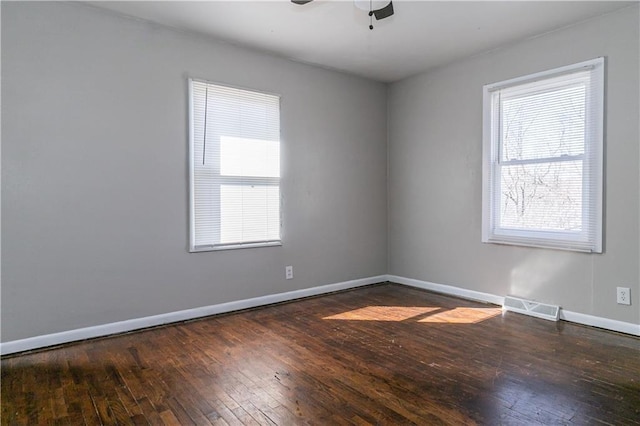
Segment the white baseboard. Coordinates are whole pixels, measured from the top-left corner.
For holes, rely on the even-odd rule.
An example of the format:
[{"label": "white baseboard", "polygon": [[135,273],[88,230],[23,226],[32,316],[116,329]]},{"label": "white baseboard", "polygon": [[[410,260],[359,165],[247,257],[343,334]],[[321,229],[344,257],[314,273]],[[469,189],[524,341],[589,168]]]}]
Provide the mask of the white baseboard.
[{"label": "white baseboard", "polygon": [[560,309],[560,319],[572,322],[619,332],[636,336],[640,336],[640,324],[636,324],[600,317]]},{"label": "white baseboard", "polygon": [[[150,327],[251,308],[349,289],[387,281],[457,297],[500,305],[503,305],[504,297],[457,287],[391,275],[382,275],[372,277],[348,281],[270,295],[162,314],[106,324],[0,343],[0,354],[5,355],[93,338],[133,331]],[[640,337],[640,325],[560,309],[560,318],[567,321],[606,329]]]},{"label": "white baseboard", "polygon": [[367,278],[353,280],[282,293],[207,306],[111,323],[22,339],[0,343],[0,354],[5,355],[98,337],[137,330],[160,325],[203,317],[282,302],[378,283],[387,281],[387,275],[381,275]]},{"label": "white baseboard", "polygon": [[453,286],[440,284],[392,275],[387,275],[387,281],[393,282],[413,287],[429,290],[435,292],[467,299],[495,304],[502,306],[505,297],[497,296],[492,294],[475,291]]},{"label": "white baseboard", "polygon": [[[458,287],[440,284],[391,275],[387,275],[386,280],[392,282],[445,294],[462,298],[496,304],[501,306],[504,301],[504,297],[486,293],[469,290]],[[560,311],[560,319],[567,321],[637,336],[640,336],[640,324],[631,323],[569,311],[562,309]]]}]

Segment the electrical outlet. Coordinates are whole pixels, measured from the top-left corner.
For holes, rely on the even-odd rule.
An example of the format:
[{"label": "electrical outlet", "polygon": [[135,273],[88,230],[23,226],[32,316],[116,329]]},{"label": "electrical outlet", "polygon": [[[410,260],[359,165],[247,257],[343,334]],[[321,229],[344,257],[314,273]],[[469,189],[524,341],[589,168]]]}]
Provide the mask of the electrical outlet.
[{"label": "electrical outlet", "polygon": [[630,288],[618,287],[617,288],[617,302],[618,304],[629,305],[631,304],[630,293]]},{"label": "electrical outlet", "polygon": [[293,267],[291,266],[286,266],[285,269],[285,276],[287,280],[292,279],[293,279]]}]

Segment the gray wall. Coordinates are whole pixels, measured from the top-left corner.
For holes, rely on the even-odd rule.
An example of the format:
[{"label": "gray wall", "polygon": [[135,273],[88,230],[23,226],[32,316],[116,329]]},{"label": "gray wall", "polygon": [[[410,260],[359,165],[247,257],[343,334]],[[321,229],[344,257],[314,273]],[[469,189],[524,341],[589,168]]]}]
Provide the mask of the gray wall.
[{"label": "gray wall", "polygon": [[[386,86],[355,77],[315,68],[115,15],[79,4],[2,2],[2,338],[4,342],[39,335],[372,276],[386,273]],[[283,247],[188,254],[187,76],[282,94]],[[284,265],[294,265],[294,280],[284,279]]]},{"label": "gray wall", "polygon": [[[284,60],[73,3],[2,3],[2,341],[6,341],[388,273],[500,295],[509,293],[560,304],[568,310],[640,324],[640,219],[638,6],[482,55],[391,85],[388,93],[385,85]],[[605,254],[597,255],[481,244],[481,85],[596,57],[608,58],[607,101]],[[282,94],[283,247],[188,254],[187,131],[186,77],[190,76]],[[632,287],[632,307],[615,305],[615,286]],[[295,279],[284,281],[284,265],[293,265]]]},{"label": "gray wall", "polygon": [[[639,38],[638,6],[633,6],[622,11],[481,55],[393,84],[389,94],[389,273],[417,279],[500,295],[513,294],[560,305],[567,310],[640,324],[639,247],[639,73]],[[605,253],[600,255],[486,244],[481,243],[481,211],[482,85],[593,58],[607,56],[606,110],[606,190]],[[633,306],[616,305],[616,286],[631,287]]]}]

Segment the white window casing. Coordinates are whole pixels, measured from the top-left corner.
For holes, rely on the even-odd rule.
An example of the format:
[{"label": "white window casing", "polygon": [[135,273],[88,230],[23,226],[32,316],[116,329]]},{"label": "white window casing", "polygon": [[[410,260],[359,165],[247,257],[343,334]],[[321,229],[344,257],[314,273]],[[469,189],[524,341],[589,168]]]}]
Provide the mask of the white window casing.
[{"label": "white window casing", "polygon": [[495,243],[602,253],[604,77],[604,57],[584,62],[484,86],[483,91],[483,181],[482,242]]},{"label": "white window casing", "polygon": [[216,84],[201,80],[189,79],[189,108],[190,218],[190,248],[191,252],[281,245],[280,188],[280,96]]}]

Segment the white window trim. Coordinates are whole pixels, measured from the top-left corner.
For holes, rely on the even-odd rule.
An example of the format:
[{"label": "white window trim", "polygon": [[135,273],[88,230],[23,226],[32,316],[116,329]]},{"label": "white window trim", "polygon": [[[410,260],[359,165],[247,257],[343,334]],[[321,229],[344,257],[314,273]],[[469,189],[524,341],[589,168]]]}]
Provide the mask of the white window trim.
[{"label": "white window trim", "polygon": [[[605,59],[601,57],[579,63],[483,86],[483,152],[482,219],[482,242],[532,247],[599,253],[603,252],[603,167],[604,127],[604,91]],[[586,247],[582,232],[531,231],[502,228],[497,227],[493,220],[497,216],[491,213],[499,207],[500,200],[493,199],[494,189],[490,186],[498,177],[500,164],[498,157],[501,144],[494,136],[492,122],[493,116],[492,93],[498,90],[590,69],[601,67],[600,78],[594,85],[596,90],[588,92],[592,98],[587,105],[596,106],[593,137],[596,140],[586,144],[587,149],[593,149],[591,156],[593,163],[586,162],[583,171],[583,182],[590,174],[588,167],[594,167],[591,184],[596,187],[588,196],[595,198],[592,202],[595,219],[595,239],[590,247]],[[511,160],[510,164],[525,163],[528,161]],[[576,157],[588,158],[587,152]],[[589,209],[588,203],[584,202],[583,209]]]},{"label": "white window trim", "polygon": [[[282,193],[280,193],[280,239],[276,240],[257,241],[226,244],[206,245],[196,245],[195,212],[195,167],[195,161],[193,153],[195,148],[195,144],[193,104],[193,82],[197,82],[231,88],[243,90],[279,97],[281,95],[273,93],[232,85],[196,78],[188,78],[188,108],[189,142],[188,156],[189,174],[189,252],[193,253],[242,249],[264,247],[282,246]],[[281,163],[280,178],[256,178],[258,181],[277,180],[279,186],[281,185],[282,169]]]}]

